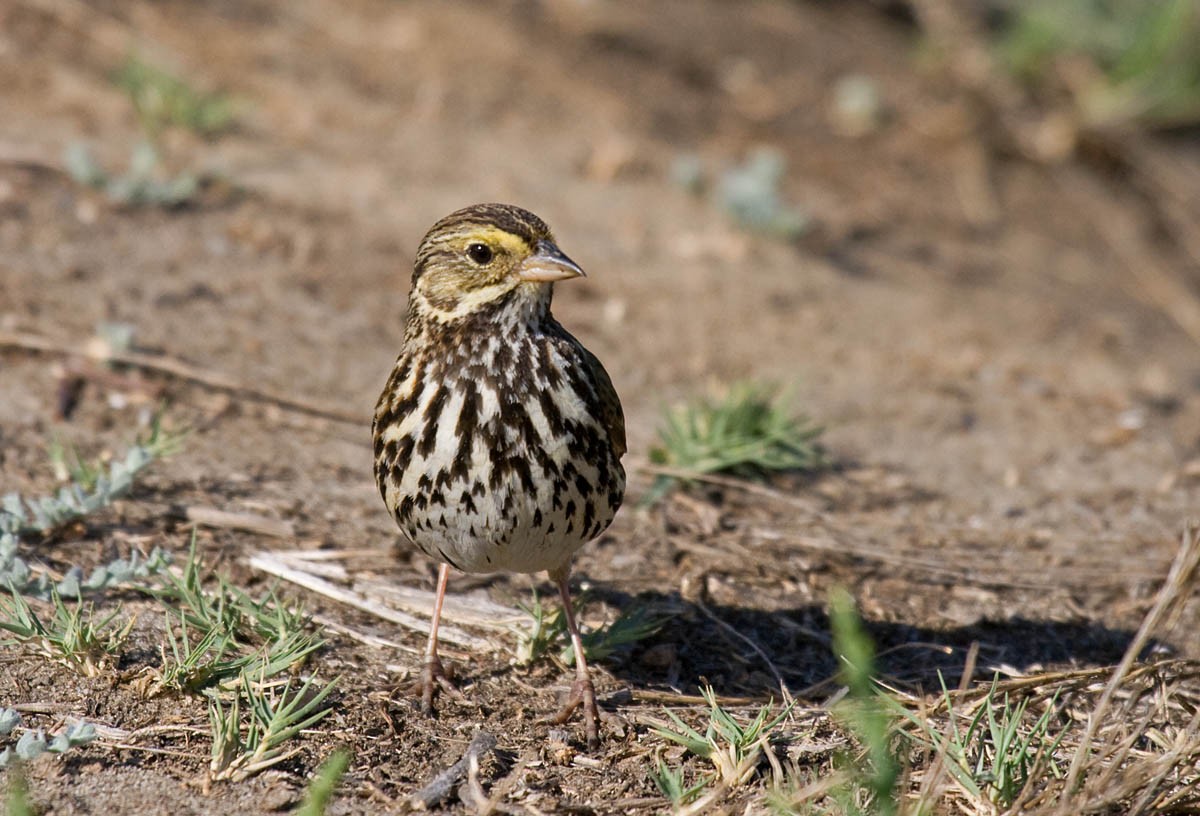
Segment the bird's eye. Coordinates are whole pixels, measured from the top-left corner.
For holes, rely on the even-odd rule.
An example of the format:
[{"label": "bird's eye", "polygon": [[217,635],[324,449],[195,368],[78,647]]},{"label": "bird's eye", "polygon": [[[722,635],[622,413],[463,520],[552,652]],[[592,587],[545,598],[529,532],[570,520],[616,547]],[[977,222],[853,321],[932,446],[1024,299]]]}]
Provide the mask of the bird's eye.
[{"label": "bird's eye", "polygon": [[475,263],[479,265],[486,265],[491,262],[494,256],[492,249],[486,244],[477,242],[469,245],[466,251],[468,257]]}]

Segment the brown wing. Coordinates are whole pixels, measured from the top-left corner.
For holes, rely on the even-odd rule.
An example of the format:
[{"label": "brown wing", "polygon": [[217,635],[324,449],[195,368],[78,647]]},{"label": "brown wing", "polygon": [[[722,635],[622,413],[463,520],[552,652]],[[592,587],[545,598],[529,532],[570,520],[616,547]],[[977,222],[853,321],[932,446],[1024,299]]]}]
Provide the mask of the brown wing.
[{"label": "brown wing", "polygon": [[611,445],[618,459],[626,452],[627,448],[623,409],[610,377],[596,356],[580,345],[586,360],[595,385],[599,402],[600,419],[608,432]]}]

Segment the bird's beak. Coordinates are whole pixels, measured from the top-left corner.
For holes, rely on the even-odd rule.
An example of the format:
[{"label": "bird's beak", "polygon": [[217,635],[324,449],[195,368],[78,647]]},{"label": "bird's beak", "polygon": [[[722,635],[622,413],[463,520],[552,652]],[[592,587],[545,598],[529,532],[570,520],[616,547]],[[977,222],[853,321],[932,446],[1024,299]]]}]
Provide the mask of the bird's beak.
[{"label": "bird's beak", "polygon": [[555,244],[549,241],[540,241],[536,252],[521,263],[518,270],[518,278],[525,282],[549,283],[584,276],[584,271],[561,251]]}]

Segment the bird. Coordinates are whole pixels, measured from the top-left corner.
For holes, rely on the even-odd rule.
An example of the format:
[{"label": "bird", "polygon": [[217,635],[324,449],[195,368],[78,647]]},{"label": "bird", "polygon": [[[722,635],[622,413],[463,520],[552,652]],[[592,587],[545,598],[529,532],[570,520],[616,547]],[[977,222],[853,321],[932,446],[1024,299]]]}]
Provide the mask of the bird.
[{"label": "bird", "polygon": [[563,724],[582,705],[586,740],[592,750],[599,745],[599,712],[568,585],[573,554],[609,527],[624,497],[626,437],[623,410],[611,379],[599,360],[550,314],[553,284],[586,276],[583,270],[559,248],[547,224],[535,214],[511,204],[487,203],[458,210],[436,222],[420,242],[415,258],[402,348],[377,403],[372,426],[375,476],[383,501],[405,539],[440,564],[429,635],[420,680],[423,709],[431,714],[435,685],[460,698],[438,656],[438,627],[451,568],[466,572],[547,573],[559,592],[575,657],[576,677],[565,705],[549,722]]}]

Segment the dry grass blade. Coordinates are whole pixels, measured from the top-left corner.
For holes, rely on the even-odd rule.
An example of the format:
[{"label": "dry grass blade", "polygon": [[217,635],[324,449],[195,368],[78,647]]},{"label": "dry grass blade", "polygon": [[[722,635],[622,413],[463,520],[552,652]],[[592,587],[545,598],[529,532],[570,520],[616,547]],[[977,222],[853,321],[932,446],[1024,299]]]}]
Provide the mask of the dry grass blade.
[{"label": "dry grass blade", "polygon": [[176,509],[177,514],[189,521],[201,526],[240,530],[278,538],[293,538],[295,534],[294,525],[289,521],[269,517],[254,513],[226,511],[215,508],[198,506],[194,505]]},{"label": "dry grass blade", "polygon": [[[1084,805],[1091,797],[1088,791],[1081,791],[1088,767],[1093,758],[1092,744],[1117,692],[1126,681],[1136,660],[1162,625],[1178,613],[1195,582],[1197,571],[1200,567],[1200,526],[1190,522],[1183,533],[1180,548],[1153,607],[1148,613],[1092,712],[1066,777],[1065,794],[1057,811],[1060,815],[1084,813]],[[1128,753],[1128,747],[1121,751],[1118,746],[1101,746],[1099,757],[1115,754],[1120,758]],[[1197,723],[1193,720],[1192,731]]]},{"label": "dry grass blade", "polygon": [[[948,750],[952,734],[948,730],[937,751],[933,765],[926,775],[919,794],[915,812],[922,813],[928,812],[943,794],[943,780],[947,772]],[[967,691],[975,671],[979,646],[978,642],[973,642],[968,651],[958,690],[961,695]],[[928,711],[921,712],[922,718],[928,720]]]},{"label": "dry grass blade", "polygon": [[[250,566],[372,614],[380,618],[424,634],[428,633],[429,628],[426,622],[393,608],[353,590],[344,588],[322,578],[284,563],[277,555],[270,553],[257,553],[250,558]],[[486,640],[457,629],[443,625],[439,629],[439,639],[477,651],[489,651],[493,646]]]}]

